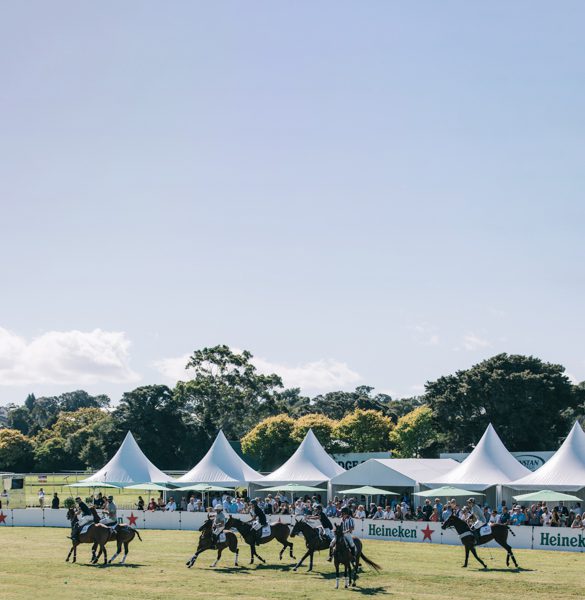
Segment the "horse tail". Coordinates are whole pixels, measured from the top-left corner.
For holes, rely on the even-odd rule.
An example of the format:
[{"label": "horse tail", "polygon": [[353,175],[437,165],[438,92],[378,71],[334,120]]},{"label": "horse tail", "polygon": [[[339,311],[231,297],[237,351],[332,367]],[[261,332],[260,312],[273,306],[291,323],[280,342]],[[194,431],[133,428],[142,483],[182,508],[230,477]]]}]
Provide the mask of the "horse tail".
[{"label": "horse tail", "polygon": [[512,528],[511,527],[506,525],[506,529],[515,537],[516,535]]},{"label": "horse tail", "polygon": [[138,538],[141,542],[143,541],[140,535],[138,530],[136,528],[134,531]]},{"label": "horse tail", "polygon": [[362,552],[360,556],[361,561],[362,560],[368,565],[373,568],[376,572],[380,572],[382,569],[379,565],[370,559]]}]

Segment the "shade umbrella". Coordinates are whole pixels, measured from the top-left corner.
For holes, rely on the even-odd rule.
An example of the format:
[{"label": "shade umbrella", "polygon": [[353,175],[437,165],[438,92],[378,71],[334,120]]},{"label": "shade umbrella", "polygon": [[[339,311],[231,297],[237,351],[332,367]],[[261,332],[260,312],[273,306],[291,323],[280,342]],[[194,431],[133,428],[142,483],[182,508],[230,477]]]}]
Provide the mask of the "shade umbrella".
[{"label": "shade umbrella", "polygon": [[65,487],[82,488],[115,488],[119,489],[123,487],[123,486],[105,482],[85,482],[78,482],[71,484],[66,484]]},{"label": "shade umbrella", "polygon": [[582,499],[573,495],[551,490],[542,490],[512,497],[518,501],[548,501],[552,502],[563,501],[582,501]]},{"label": "shade umbrella", "polygon": [[272,491],[276,492],[283,491],[288,491],[292,492],[299,491],[324,491],[323,488],[319,488],[302,484],[290,483],[285,485],[263,488],[258,491]]},{"label": "shade umbrella", "polygon": [[370,486],[367,485],[359,487],[345,490],[340,490],[340,493],[346,494],[348,493],[353,494],[357,494],[367,496],[377,495],[398,496],[399,494],[393,492]]},{"label": "shade umbrella", "polygon": [[472,491],[454,487],[450,486],[445,486],[437,488],[420,492],[416,492],[412,495],[423,497],[450,497],[471,496],[469,497],[478,496],[485,496],[485,494],[476,491]]},{"label": "shade umbrella", "polygon": [[174,491],[176,488],[176,486],[170,486],[165,484],[152,482],[148,482],[146,483],[142,483],[125,486],[124,490],[125,489],[140,490],[149,491]]}]

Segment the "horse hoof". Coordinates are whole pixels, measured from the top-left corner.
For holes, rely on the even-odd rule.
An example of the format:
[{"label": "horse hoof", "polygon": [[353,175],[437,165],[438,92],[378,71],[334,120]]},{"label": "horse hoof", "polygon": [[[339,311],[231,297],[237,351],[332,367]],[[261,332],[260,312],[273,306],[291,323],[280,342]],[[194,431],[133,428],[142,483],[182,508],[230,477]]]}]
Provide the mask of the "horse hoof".
[{"label": "horse hoof", "polygon": [[297,572],[297,567],[294,567],[293,570],[295,572]]}]

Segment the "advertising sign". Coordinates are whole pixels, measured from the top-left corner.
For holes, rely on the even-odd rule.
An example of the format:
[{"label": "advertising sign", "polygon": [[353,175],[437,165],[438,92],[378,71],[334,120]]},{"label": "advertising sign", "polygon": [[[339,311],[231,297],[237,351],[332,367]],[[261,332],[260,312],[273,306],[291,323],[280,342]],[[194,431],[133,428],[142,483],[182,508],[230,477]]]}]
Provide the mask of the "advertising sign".
[{"label": "advertising sign", "polygon": [[373,452],[355,453],[333,454],[332,457],[338,464],[347,470],[352,468],[370,459],[387,459],[391,458],[391,451],[386,452]]}]

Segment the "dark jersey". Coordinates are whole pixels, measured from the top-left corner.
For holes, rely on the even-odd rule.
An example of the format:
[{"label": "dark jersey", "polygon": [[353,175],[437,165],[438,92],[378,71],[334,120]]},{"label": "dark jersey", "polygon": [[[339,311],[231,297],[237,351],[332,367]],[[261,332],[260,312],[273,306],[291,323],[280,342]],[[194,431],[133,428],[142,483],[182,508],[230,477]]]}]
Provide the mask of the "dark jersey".
[{"label": "dark jersey", "polygon": [[254,515],[258,520],[258,521],[262,526],[266,526],[267,524],[267,520],[264,511],[257,505],[253,507],[253,511]]},{"label": "dark jersey", "polygon": [[88,506],[82,501],[81,500],[78,504],[80,512],[81,512],[83,516],[92,516],[92,513]]}]

